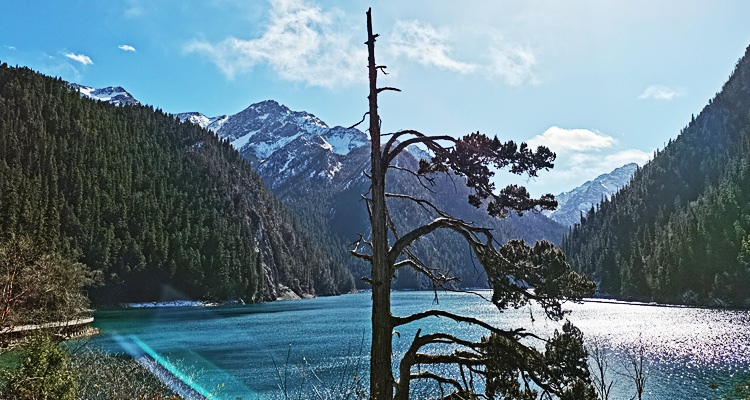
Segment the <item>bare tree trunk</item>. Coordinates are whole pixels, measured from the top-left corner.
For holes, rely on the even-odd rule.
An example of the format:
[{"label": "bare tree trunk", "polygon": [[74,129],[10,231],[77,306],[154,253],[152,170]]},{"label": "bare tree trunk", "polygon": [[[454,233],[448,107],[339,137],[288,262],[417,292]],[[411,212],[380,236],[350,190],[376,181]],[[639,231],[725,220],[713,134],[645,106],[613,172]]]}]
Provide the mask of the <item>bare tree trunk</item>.
[{"label": "bare tree trunk", "polygon": [[385,167],[382,162],[377,97],[377,71],[374,53],[374,46],[377,35],[373,34],[372,27],[371,10],[367,11],[368,42],[369,96],[369,126],[371,141],[371,185],[372,206],[371,210],[372,242],[372,301],[372,331],[370,396],[371,400],[391,400],[393,396],[393,379],[391,362],[392,346],[392,333],[390,303],[391,270],[388,258],[388,242],[385,203]]}]

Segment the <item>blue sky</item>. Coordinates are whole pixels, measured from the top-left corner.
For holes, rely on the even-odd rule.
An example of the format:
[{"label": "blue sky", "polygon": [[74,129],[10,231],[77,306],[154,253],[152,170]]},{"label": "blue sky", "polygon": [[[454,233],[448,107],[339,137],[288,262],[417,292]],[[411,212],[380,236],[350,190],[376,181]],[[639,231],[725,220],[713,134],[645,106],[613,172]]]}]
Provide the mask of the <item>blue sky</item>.
[{"label": "blue sky", "polygon": [[210,116],[233,114],[258,101],[273,99],[294,109],[311,112],[332,126],[354,124],[366,110],[365,10],[372,3],[375,29],[381,36],[377,43],[377,63],[387,65],[389,73],[380,83],[401,88],[404,92],[381,95],[381,114],[385,130],[411,128],[430,134],[462,135],[474,131],[534,144],[546,144],[559,154],[555,169],[532,181],[519,180],[535,194],[568,190],[630,161],[642,163],[678,133],[721,87],[750,42],[750,1],[441,1],[378,1],[249,0],[179,1],[162,0],[84,1],[0,1],[0,61],[29,67],[46,74],[94,87],[121,85],[141,101],[172,113],[198,111]]}]

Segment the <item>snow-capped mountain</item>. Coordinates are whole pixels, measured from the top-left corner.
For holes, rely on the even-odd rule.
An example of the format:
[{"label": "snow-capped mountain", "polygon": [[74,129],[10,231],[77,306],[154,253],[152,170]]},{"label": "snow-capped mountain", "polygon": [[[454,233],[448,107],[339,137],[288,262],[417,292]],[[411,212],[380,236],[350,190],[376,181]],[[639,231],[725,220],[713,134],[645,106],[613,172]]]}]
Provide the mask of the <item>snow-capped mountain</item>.
[{"label": "snow-capped mountain", "polygon": [[197,112],[177,114],[178,118],[192,122],[213,131],[222,139],[229,140],[234,147],[258,169],[265,164],[274,164],[278,173],[286,173],[289,168],[293,169],[292,174],[297,174],[301,170],[301,164],[312,159],[303,157],[303,153],[319,153],[329,160],[319,173],[320,176],[332,177],[335,173],[337,162],[334,155],[345,156],[354,149],[369,144],[369,140],[364,133],[356,129],[349,129],[338,126],[332,128],[310,113],[293,111],[271,99],[252,105],[235,115],[209,118]]},{"label": "snow-capped mountain", "polygon": [[[357,264],[348,254],[348,244],[361,233],[367,234],[369,218],[360,196],[368,191],[369,181],[363,174],[370,166],[370,140],[363,131],[338,126],[331,128],[317,117],[306,112],[294,111],[272,100],[255,103],[239,113],[229,116],[219,127],[210,123],[212,119],[198,113],[178,114],[179,118],[205,127],[215,132],[218,137],[229,141],[251,164],[274,194],[303,220],[313,221],[322,239],[332,243],[327,250],[341,255],[343,262]],[[513,218],[502,221],[495,220],[467,204],[468,190],[460,183],[463,178],[437,179],[433,192],[426,191],[413,175],[395,169],[388,177],[388,191],[415,195],[430,201],[456,216],[493,228],[500,241],[521,237],[532,242],[544,238],[554,241],[559,241],[565,228],[542,215],[527,214],[523,219]],[[431,264],[445,267],[449,274],[459,275],[465,284],[473,286],[486,284],[486,277],[478,275],[471,262],[469,252],[447,233],[436,233],[434,237],[415,244],[415,251]],[[389,210],[400,230],[404,231],[433,218],[426,210],[407,202],[394,200]],[[428,151],[412,146],[396,158],[397,165],[416,171],[420,158],[430,158]],[[398,280],[403,287],[420,287],[411,273]]]},{"label": "snow-capped mountain", "polygon": [[92,99],[111,103],[117,106],[140,104],[134,97],[123,88],[119,86],[102,88],[98,89],[73,83],[69,86],[80,93],[82,97],[87,97]]},{"label": "snow-capped mountain", "polygon": [[200,126],[207,129],[215,132],[219,130],[223,124],[230,118],[226,115],[219,116],[217,117],[209,118],[202,114],[197,112],[190,112],[186,113],[180,113],[175,116],[181,121],[188,121],[192,123]]},{"label": "snow-capped mountain", "polygon": [[579,222],[581,213],[585,214],[593,207],[605,198],[609,198],[613,195],[621,188],[628,184],[634,173],[638,167],[636,163],[631,163],[618,168],[607,174],[603,174],[593,179],[570,191],[559,194],[555,197],[558,202],[558,208],[553,211],[545,211],[545,215],[563,225],[571,226]]},{"label": "snow-capped mountain", "polygon": [[417,160],[421,159],[430,160],[432,156],[431,152],[427,150],[421,148],[415,145],[411,145],[407,147],[407,149]]},{"label": "snow-capped mountain", "polygon": [[237,114],[231,116],[219,129],[215,130],[219,137],[231,141],[232,146],[253,163],[265,160],[271,156],[278,150],[298,139],[304,141],[311,146],[317,146],[329,152],[343,156],[347,155],[352,149],[369,143],[366,135],[357,129],[348,129],[340,127],[329,128],[325,123],[313,115],[305,112],[292,111],[288,108],[272,100],[254,104]]}]

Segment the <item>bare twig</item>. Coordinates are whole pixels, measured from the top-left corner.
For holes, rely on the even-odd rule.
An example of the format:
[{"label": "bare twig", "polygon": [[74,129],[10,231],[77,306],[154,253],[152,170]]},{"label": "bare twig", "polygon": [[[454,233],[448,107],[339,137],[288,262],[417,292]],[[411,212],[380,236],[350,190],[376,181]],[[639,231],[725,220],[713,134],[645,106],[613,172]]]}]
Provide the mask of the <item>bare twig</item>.
[{"label": "bare twig", "polygon": [[365,121],[367,115],[369,115],[369,111],[367,112],[365,112],[361,120],[353,125],[347,128],[348,129],[352,129],[361,124],[361,123]]}]

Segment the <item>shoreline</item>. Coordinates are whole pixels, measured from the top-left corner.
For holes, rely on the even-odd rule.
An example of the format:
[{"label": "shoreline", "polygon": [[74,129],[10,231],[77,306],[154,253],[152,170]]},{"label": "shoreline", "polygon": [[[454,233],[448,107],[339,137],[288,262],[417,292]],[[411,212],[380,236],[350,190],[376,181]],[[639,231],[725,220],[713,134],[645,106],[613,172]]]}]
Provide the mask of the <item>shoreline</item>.
[{"label": "shoreline", "polygon": [[[350,294],[368,293],[372,291],[365,289],[327,296],[319,296],[306,294],[301,297],[289,290],[281,290],[281,295],[274,300],[256,303],[247,303],[241,299],[221,301],[187,300],[178,300],[151,302],[123,303],[116,306],[100,308],[96,311],[135,309],[158,308],[201,307],[211,307],[235,305],[261,304],[282,301],[313,299],[320,297],[340,296]],[[596,296],[582,299],[582,302],[613,304],[633,305],[655,307],[694,308],[732,310],[750,310],[750,307],[727,305],[672,303],[650,301],[630,299],[620,299],[609,296]],[[432,292],[432,290],[408,289],[398,289],[391,292]],[[492,291],[488,288],[466,288],[463,293],[483,291]],[[462,293],[450,291],[448,293]]]},{"label": "shoreline", "polygon": [[269,303],[283,301],[313,299],[320,297],[340,296],[346,294],[353,294],[367,292],[369,290],[359,290],[355,289],[351,292],[320,296],[305,293],[301,296],[297,294],[288,287],[284,285],[279,285],[279,294],[274,300],[268,301],[246,303],[242,298],[238,299],[219,301],[197,300],[176,300],[145,302],[123,303],[113,306],[99,308],[95,311],[134,309],[157,308],[199,307],[212,307],[232,305],[241,305]]}]

